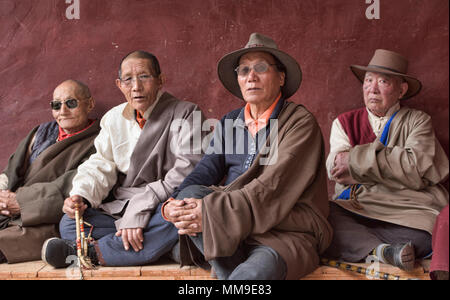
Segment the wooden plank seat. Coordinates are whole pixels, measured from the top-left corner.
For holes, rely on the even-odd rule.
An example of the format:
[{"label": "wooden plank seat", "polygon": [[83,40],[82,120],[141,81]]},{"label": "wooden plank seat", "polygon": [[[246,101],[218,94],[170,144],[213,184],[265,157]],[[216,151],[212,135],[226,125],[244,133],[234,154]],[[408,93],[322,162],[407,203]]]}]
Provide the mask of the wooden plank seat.
[{"label": "wooden plank seat", "polygon": [[[86,280],[112,280],[117,279],[124,280],[211,280],[210,272],[191,266],[186,266],[181,268],[176,264],[169,260],[162,260],[154,264],[145,266],[127,267],[99,267],[94,270],[83,270],[83,278]],[[0,280],[76,280],[80,279],[79,268],[57,269],[45,264],[42,260],[22,263],[12,264],[0,264]],[[316,270],[301,280],[368,280],[367,276],[327,266],[320,266]],[[400,276],[404,278],[415,278],[425,280],[429,280],[429,260],[426,260],[417,262],[415,269],[411,272],[405,272],[397,268],[384,264],[380,264],[380,271]],[[367,268],[370,264],[353,264]]]}]

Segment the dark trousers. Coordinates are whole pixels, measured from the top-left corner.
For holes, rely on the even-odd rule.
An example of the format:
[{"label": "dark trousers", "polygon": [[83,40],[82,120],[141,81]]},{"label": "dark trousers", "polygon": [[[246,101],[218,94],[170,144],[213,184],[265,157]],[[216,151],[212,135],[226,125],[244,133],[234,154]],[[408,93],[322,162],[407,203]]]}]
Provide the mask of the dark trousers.
[{"label": "dark trousers", "polygon": [[[172,223],[165,221],[161,215],[161,208],[162,204],[160,204],[155,211],[143,233],[144,236],[143,249],[136,253],[131,246],[127,252],[124,248],[122,238],[115,236],[116,230],[114,218],[94,209],[87,209],[84,214],[83,220],[93,225],[92,237],[96,240],[101,254],[100,258],[102,263],[107,266],[126,266],[143,265],[157,261],[160,257],[169,252],[178,241],[178,235],[177,230]],[[60,231],[62,239],[72,240],[76,240],[76,230],[75,221],[64,215],[60,223]],[[86,235],[89,232],[90,226],[85,226]]]},{"label": "dark trousers", "polygon": [[368,218],[358,215],[344,209],[331,201],[330,206],[330,213],[328,219],[334,231],[332,243],[323,256],[329,258],[351,262],[358,262],[366,258],[374,248],[383,243],[387,244],[406,243],[411,241],[414,246],[417,258],[422,258],[431,254],[431,235],[425,231]]},{"label": "dark trousers", "polygon": [[[215,271],[219,280],[279,280],[285,279],[287,271],[286,264],[281,256],[275,250],[270,247],[262,245],[250,245],[243,243],[231,257],[222,257],[209,261],[209,263]],[[214,191],[204,186],[196,185],[192,185],[182,190],[176,198],[180,200],[186,198],[195,198],[200,199]],[[201,233],[196,236],[190,236],[190,238],[199,250],[204,254],[203,238]]]}]

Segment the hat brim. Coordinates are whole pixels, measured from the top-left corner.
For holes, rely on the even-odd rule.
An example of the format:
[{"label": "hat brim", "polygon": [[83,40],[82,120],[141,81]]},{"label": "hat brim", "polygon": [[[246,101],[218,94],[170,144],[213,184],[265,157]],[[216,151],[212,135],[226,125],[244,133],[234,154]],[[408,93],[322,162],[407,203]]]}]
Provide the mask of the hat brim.
[{"label": "hat brim", "polygon": [[237,97],[244,100],[239,86],[235,69],[238,65],[241,56],[249,52],[268,52],[277,58],[286,68],[286,78],[284,86],[281,89],[284,100],[290,97],[299,89],[302,79],[302,72],[300,67],[296,60],[289,55],[277,49],[265,47],[253,47],[251,48],[245,48],[230,53],[221,58],[218,64],[218,76],[225,88]]},{"label": "hat brim", "polygon": [[405,100],[410,98],[416,95],[421,91],[422,87],[422,83],[417,79],[409,75],[396,72],[374,66],[367,66],[351,65],[350,68],[354,75],[363,83],[364,81],[365,73],[368,72],[382,73],[385,74],[399,76],[403,77],[408,84],[408,90],[406,94],[400,100]]}]

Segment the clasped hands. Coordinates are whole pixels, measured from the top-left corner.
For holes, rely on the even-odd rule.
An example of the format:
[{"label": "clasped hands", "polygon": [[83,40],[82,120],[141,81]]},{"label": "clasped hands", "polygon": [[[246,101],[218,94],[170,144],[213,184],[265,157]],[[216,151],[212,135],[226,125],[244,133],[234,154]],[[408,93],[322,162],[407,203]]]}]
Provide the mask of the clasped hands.
[{"label": "clasped hands", "polygon": [[12,192],[8,190],[0,190],[0,214],[7,216],[12,217],[19,215],[20,215],[20,207],[17,201],[16,197],[16,193]]},{"label": "clasped hands", "polygon": [[335,165],[333,169],[331,170],[331,174],[333,178],[336,182],[340,184],[345,185],[357,184],[358,182],[355,181],[352,177],[350,173],[349,166],[349,152],[345,151],[346,152],[341,152],[336,155],[334,163]]},{"label": "clasped hands", "polygon": [[169,202],[164,206],[164,216],[172,223],[173,223],[178,230],[178,235],[185,235],[196,236],[196,234],[202,232],[202,199],[188,198],[181,200],[176,200],[171,198]]},{"label": "clasped hands", "polygon": [[[125,250],[127,251],[132,247],[135,252],[138,252],[143,249],[144,236],[143,233],[143,228],[125,228],[117,231],[115,235],[122,238],[123,245]],[[83,201],[83,197],[76,195],[65,199],[63,207],[63,211],[70,219],[75,219],[75,209],[78,204],[79,209],[79,213],[80,217],[83,216],[84,212],[88,207]]]}]

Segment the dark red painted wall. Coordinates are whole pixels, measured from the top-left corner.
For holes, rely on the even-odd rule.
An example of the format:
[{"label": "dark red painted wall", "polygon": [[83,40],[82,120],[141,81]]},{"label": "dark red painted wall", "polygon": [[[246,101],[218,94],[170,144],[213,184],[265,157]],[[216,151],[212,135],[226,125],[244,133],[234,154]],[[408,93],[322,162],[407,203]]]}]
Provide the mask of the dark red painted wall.
[{"label": "dark red painted wall", "polygon": [[380,20],[368,20],[365,13],[368,6],[365,0],[100,0],[80,0],[80,20],[66,19],[66,10],[69,5],[63,0],[0,0],[0,169],[4,168],[8,158],[19,142],[35,124],[51,120],[49,105],[54,87],[64,79],[73,78],[86,82],[90,86],[97,103],[95,115],[99,117],[110,108],[125,101],[114,83],[120,58],[134,49],[148,50],[158,56],[167,79],[166,89],[179,98],[198,103],[208,117],[219,118],[227,112],[240,106],[242,102],[227,92],[218,81],[215,65],[223,55],[244,46],[251,32],[261,32],[274,38],[281,48],[298,60],[303,70],[303,84],[292,101],[304,104],[317,118],[327,142],[332,121],[339,113],[362,106],[361,86],[348,69],[350,64],[367,64],[376,48],[384,48],[400,52],[410,59],[410,71],[421,79],[424,85],[422,93],[404,104],[426,111],[433,117],[437,135],[448,155],[449,147],[449,45],[449,0],[380,0]]}]

